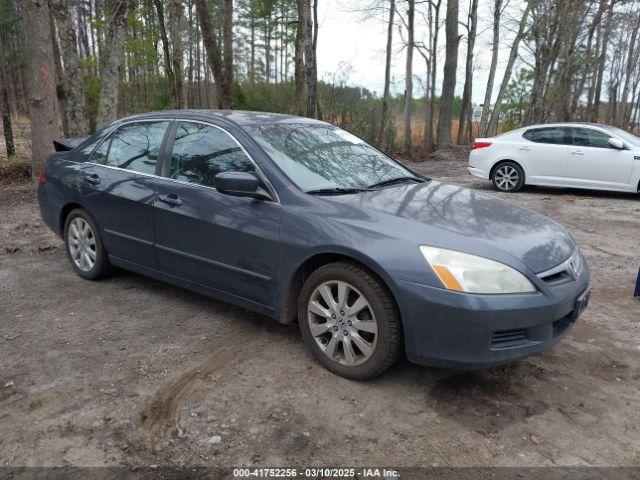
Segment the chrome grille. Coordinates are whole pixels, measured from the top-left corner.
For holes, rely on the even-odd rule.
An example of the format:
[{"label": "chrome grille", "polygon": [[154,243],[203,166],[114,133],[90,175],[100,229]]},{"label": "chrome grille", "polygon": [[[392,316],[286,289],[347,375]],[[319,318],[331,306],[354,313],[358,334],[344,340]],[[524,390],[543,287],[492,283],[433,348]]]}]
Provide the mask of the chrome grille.
[{"label": "chrome grille", "polygon": [[583,263],[582,256],[578,248],[576,248],[575,252],[566,260],[560,264],[546,271],[539,273],[538,277],[542,280],[552,285],[563,283],[575,280],[577,279],[581,272],[583,267]]}]

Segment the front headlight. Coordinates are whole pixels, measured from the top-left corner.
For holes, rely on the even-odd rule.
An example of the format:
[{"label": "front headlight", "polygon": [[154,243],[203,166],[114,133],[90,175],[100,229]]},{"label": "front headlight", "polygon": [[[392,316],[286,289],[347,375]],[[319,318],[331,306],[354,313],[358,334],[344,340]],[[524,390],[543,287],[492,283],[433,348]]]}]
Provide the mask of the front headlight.
[{"label": "front headlight", "polygon": [[484,258],[460,252],[427,246],[420,246],[420,251],[446,288],[450,290],[472,293],[485,294],[502,294],[535,292],[536,288],[523,274],[504,264]]}]

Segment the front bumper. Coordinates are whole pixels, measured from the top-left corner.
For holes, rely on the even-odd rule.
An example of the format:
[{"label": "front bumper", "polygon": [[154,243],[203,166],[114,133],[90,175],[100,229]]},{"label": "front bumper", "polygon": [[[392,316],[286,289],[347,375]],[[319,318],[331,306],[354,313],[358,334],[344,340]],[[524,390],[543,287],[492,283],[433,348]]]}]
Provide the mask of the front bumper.
[{"label": "front bumper", "polygon": [[478,295],[455,292],[401,280],[397,282],[401,290],[401,305],[407,357],[412,362],[426,365],[468,369],[488,367],[524,358],[541,352],[551,347],[564,337],[574,324],[578,313],[576,309],[586,302],[578,302],[579,297],[589,291],[589,274],[587,268],[577,279],[536,293],[508,295]]}]

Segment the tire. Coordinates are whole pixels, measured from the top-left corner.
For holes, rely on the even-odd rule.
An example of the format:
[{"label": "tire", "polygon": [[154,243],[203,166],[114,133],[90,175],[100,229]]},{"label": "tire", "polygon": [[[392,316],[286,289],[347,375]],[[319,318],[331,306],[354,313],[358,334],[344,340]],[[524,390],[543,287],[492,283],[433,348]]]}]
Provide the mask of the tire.
[{"label": "tire", "polygon": [[[298,318],[302,335],[317,361],[333,373],[354,380],[370,379],[380,374],[391,366],[399,359],[401,351],[401,331],[399,317],[394,302],[385,286],[368,272],[353,264],[340,262],[328,264],[319,268],[308,277],[301,291],[298,304]],[[330,306],[326,299],[329,294],[335,304]]]},{"label": "tire", "polygon": [[492,183],[495,190],[506,192],[515,192],[520,190],[524,186],[525,180],[524,170],[516,163],[512,161],[507,161],[499,164],[495,169],[492,175]]},{"label": "tire", "polygon": [[64,227],[64,238],[67,255],[74,271],[81,277],[88,280],[96,280],[107,276],[112,273],[112,268],[100,237],[99,231],[94,221],[84,209],[74,209],[67,216]]}]

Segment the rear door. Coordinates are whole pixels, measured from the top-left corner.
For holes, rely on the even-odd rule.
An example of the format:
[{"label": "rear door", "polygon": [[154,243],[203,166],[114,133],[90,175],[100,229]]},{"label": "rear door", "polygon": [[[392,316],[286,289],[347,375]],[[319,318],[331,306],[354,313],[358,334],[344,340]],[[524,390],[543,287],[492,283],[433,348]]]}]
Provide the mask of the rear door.
[{"label": "rear door", "polygon": [[571,127],[572,145],[569,149],[569,163],[566,181],[577,187],[608,188],[618,189],[627,187],[633,170],[634,154],[630,149],[619,150],[609,145],[608,141],[612,136],[600,130],[587,127]]},{"label": "rear door", "polygon": [[558,185],[564,183],[567,171],[568,159],[568,145],[570,141],[566,127],[559,126],[530,128],[522,134],[522,140],[516,144],[517,156],[525,170],[527,184]]},{"label": "rear door", "polygon": [[154,120],[123,124],[107,137],[90,156],[80,170],[79,187],[84,203],[94,218],[101,231],[105,247],[109,254],[151,268],[156,267],[154,214],[153,207],[157,184],[156,174],[159,172],[166,133],[170,122],[165,120]]},{"label": "rear door", "polygon": [[225,195],[216,190],[214,176],[222,171],[247,171],[259,173],[255,164],[242,147],[229,133],[220,127],[200,122],[180,121],[174,126],[175,134],[165,178],[160,179],[155,203],[157,250],[159,268],[164,272],[270,308],[275,308],[276,286],[281,208],[277,202]]}]

